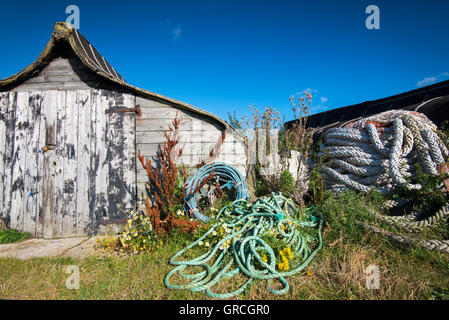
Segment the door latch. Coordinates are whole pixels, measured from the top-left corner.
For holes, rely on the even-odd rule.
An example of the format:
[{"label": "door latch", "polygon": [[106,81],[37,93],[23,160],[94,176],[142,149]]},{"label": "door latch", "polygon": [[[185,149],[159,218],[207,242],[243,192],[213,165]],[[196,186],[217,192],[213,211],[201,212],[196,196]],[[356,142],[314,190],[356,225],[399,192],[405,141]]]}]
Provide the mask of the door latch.
[{"label": "door latch", "polygon": [[44,153],[50,150],[54,150],[56,146],[54,145],[47,145],[43,147],[42,146],[41,151]]}]

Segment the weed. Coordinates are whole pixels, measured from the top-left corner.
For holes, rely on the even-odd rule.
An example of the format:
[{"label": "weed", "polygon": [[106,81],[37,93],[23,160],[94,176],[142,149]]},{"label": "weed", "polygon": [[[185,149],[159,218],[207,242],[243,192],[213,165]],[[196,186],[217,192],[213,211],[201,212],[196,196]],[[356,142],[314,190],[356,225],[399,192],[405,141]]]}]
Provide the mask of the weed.
[{"label": "weed", "polygon": [[287,170],[283,170],[280,176],[278,189],[281,193],[288,194],[292,194],[295,190],[295,181],[292,174]]},{"label": "weed", "polygon": [[13,243],[25,240],[32,238],[31,237],[30,233],[26,232],[22,232],[15,230],[11,229],[7,229],[7,230],[0,231],[0,244],[4,244]]}]

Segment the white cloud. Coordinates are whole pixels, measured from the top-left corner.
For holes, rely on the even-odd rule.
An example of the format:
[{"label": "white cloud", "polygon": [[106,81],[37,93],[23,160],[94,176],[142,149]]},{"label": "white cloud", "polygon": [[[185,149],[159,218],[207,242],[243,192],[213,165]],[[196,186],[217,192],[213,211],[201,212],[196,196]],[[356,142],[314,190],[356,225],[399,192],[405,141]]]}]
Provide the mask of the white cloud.
[{"label": "white cloud", "polygon": [[428,85],[438,81],[444,80],[445,78],[449,77],[449,72],[442,72],[436,76],[432,76],[426,77],[422,80],[417,82],[416,86],[420,87],[421,86]]},{"label": "white cloud", "polygon": [[182,31],[181,27],[179,25],[175,27],[172,31],[173,38],[174,40],[178,40],[180,38]]},{"label": "white cloud", "polygon": [[324,97],[320,97],[320,100],[322,104],[327,102],[328,100],[328,98],[323,96]]},{"label": "white cloud", "polygon": [[431,77],[426,77],[422,80],[417,82],[416,86],[422,86],[426,85],[431,84],[437,81],[437,77],[433,76]]}]

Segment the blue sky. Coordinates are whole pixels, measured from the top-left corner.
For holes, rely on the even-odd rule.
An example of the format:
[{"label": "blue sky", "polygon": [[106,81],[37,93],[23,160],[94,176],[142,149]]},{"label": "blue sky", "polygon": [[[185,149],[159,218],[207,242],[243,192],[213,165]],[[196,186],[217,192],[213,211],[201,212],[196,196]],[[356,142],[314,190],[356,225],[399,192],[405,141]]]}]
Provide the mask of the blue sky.
[{"label": "blue sky", "polygon": [[[212,112],[227,120],[227,113],[235,110],[240,115],[247,113],[250,103],[261,109],[270,106],[275,107],[289,120],[293,118],[289,98],[307,89],[313,94],[313,113],[388,96],[449,79],[449,1],[407,1],[403,0],[371,1],[344,0],[336,1],[201,0],[165,1],[65,1],[57,0],[17,1],[0,1],[0,36],[2,43],[0,53],[0,79],[16,73],[34,61],[50,38],[54,22],[67,20],[66,7],[73,4],[80,8],[80,31],[130,84],[180,100]],[[367,5],[377,5],[380,10],[380,30],[368,30],[365,25]]]}]

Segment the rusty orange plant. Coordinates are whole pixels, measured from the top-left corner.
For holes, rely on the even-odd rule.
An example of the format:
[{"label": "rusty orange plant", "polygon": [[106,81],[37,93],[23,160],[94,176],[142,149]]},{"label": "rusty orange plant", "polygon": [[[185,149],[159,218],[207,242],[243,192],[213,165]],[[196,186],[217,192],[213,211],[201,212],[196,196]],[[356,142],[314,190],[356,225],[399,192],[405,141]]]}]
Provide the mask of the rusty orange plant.
[{"label": "rusty orange plant", "polygon": [[[158,145],[157,161],[153,168],[153,162],[149,159],[141,155],[140,150],[138,150],[138,157],[143,167],[146,171],[150,183],[152,195],[155,201],[152,203],[147,194],[146,201],[146,211],[150,219],[156,233],[169,233],[174,227],[178,227],[185,232],[192,232],[198,228],[198,222],[185,220],[185,219],[175,217],[175,206],[182,203],[185,193],[184,186],[181,195],[177,195],[175,191],[177,179],[180,172],[177,161],[182,155],[182,148],[179,144],[179,126],[181,121],[176,113],[176,117],[173,119],[168,131],[165,132],[165,142]],[[187,179],[187,172],[184,165],[181,170],[185,180]]]}]

